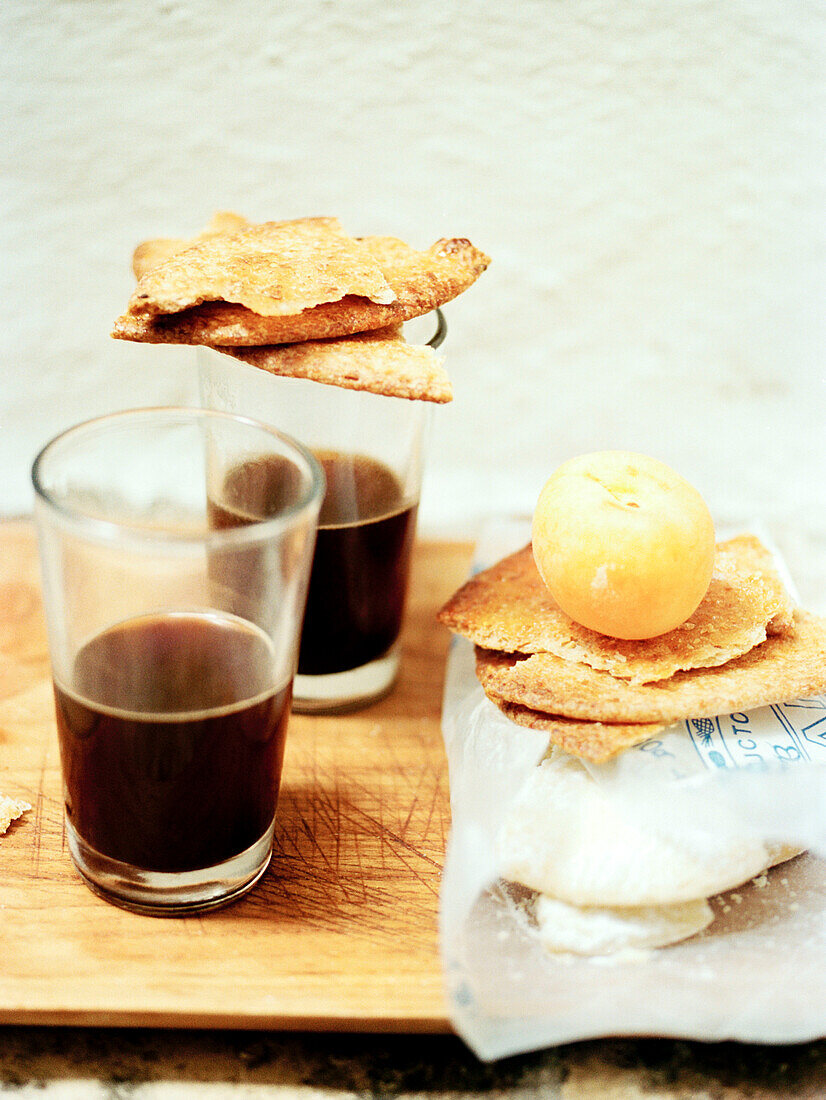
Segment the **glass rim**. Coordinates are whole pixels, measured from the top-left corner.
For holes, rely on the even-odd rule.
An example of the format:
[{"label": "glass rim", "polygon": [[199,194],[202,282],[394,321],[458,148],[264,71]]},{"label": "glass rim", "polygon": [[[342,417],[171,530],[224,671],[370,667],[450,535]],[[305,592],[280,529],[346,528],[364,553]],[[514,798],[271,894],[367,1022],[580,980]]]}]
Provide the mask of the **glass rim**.
[{"label": "glass rim", "polygon": [[[230,412],[193,406],[150,406],[138,407],[102,414],[77,423],[56,434],[38,452],[31,466],[31,478],[36,498],[68,524],[98,541],[107,541],[127,537],[137,542],[183,546],[210,545],[241,545],[263,541],[290,527],[304,514],[320,508],[325,489],[325,477],[322,467],[312,451],[293,436],[254,418]],[[257,519],[238,527],[207,529],[197,532],[160,527],[146,527],[137,523],[94,516],[59,499],[44,485],[42,473],[53,452],[73,437],[92,433],[97,429],[131,420],[135,422],[164,420],[184,424],[213,421],[233,422],[253,429],[276,440],[290,452],[289,457],[299,466],[303,461],[310,481],[299,500],[273,515]]]}]

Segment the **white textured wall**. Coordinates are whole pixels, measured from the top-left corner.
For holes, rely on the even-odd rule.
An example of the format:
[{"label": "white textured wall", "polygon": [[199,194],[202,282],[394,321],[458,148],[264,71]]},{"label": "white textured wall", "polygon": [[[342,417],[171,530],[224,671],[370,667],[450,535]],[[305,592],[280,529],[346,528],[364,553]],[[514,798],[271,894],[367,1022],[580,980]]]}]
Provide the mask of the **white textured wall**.
[{"label": "white textured wall", "polygon": [[492,255],[495,263],[471,292],[448,308],[454,404],[436,411],[422,516],[426,529],[470,530],[481,514],[513,507],[529,510],[550,468],[569,454],[598,447],[631,447],[664,457],[698,484],[723,522],[759,514],[775,524],[793,558],[826,559],[826,383],[824,379],[824,3],[820,0],[525,0],[427,0],[414,4],[381,0],[224,3],[220,0],[6,0],[0,7],[3,152],[10,155],[2,193],[2,388],[0,392],[0,511],[28,508],[28,465],[37,446],[59,427],[106,408],[186,399],[194,393],[191,352],[110,341],[108,327],[130,294],[129,255],[144,236],[192,234],[220,207],[261,219],[335,213],[352,233],[392,233],[423,247],[442,235],[468,236]]}]

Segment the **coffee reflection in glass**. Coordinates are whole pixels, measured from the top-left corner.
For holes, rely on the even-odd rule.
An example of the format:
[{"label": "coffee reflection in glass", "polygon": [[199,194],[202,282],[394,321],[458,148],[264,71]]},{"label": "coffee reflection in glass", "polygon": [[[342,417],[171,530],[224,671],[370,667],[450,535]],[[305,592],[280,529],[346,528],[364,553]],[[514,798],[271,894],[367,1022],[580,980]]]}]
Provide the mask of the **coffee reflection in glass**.
[{"label": "coffee reflection in glass", "polygon": [[[421,480],[423,436],[428,418],[428,403],[376,395],[298,379],[276,377],[206,347],[198,351],[202,400],[206,406],[258,417],[299,438],[311,449],[325,472],[326,492],[321,508],[294,689],[293,709],[306,712],[337,712],[361,707],[390,691],[399,669],[399,638],[407,594]],[[267,497],[282,480],[276,461],[264,460],[231,471],[212,507],[215,522],[229,526],[244,523],[250,500]],[[432,347],[441,344],[446,327],[440,314]]]}]

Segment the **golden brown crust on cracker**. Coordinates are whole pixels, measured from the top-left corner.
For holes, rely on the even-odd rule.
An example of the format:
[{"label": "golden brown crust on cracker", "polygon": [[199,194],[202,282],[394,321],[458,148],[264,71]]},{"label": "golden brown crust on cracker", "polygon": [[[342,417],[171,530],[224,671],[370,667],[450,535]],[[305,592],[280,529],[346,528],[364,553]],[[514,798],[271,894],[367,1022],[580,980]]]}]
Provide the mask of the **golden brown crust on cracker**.
[{"label": "golden brown crust on cracker", "polygon": [[169,315],[159,315],[152,318],[127,312],[116,320],[112,333],[115,338],[149,343],[202,344],[218,347],[268,346],[328,338],[381,328],[404,321],[401,306],[380,306],[360,298],[347,296],[338,302],[320,305],[291,317],[263,317],[240,306],[221,303],[206,303],[196,308]]},{"label": "golden brown crust on cracker", "polygon": [[362,243],[348,236],[335,218],[307,218],[284,222],[268,222],[235,232],[211,234],[148,270],[140,279],[129,304],[129,312],[139,315],[172,314],[213,300],[237,304],[263,316],[290,316],[323,303],[338,301],[350,293],[384,305],[393,302],[395,296],[370,251]]},{"label": "golden brown crust on cracker", "polygon": [[154,343],[209,344],[215,346],[259,346],[328,338],[382,328],[425,314],[451,300],[468,288],[489,265],[489,258],[465,240],[440,240],[426,252],[418,252],[395,238],[369,237],[359,242],[374,259],[397,299],[390,304],[381,304],[355,294],[346,294],[337,301],[328,301],[291,315],[264,316],[240,305],[221,302],[209,302],[168,315],[150,314],[140,308],[131,309],[116,321],[112,334],[115,338]]},{"label": "golden brown crust on cracker", "polygon": [[192,242],[183,239],[167,238],[159,238],[140,243],[134,250],[132,260],[132,269],[138,281],[147,272],[190,246]]},{"label": "golden brown crust on cracker", "polygon": [[490,699],[510,720],[519,725],[549,733],[549,741],[574,756],[596,763],[602,763],[624,750],[655,736],[664,728],[662,724],[613,724],[578,720],[539,712],[523,705],[510,702],[490,694]]},{"label": "golden brown crust on cracker", "polygon": [[135,276],[138,280],[151,269],[176,254],[208,237],[223,233],[237,232],[249,226],[249,221],[242,216],[228,211],[218,211],[213,217],[208,225],[197,237],[188,240],[165,238],[154,239],[143,242],[137,246],[133,254],[132,265]]},{"label": "golden brown crust on cracker", "polygon": [[767,628],[780,635],[792,628],[793,604],[775,568],[770,554],[754,536],[744,535],[718,544],[713,577],[703,601],[688,621],[672,631],[655,638],[633,641],[610,638],[577,624],[559,608],[538,573],[529,545],[469,580],[443,607],[437,617],[449,628],[487,649],[526,653],[550,652],[566,660],[583,663],[637,684],[666,679],[680,670],[721,665],[766,640]]},{"label": "golden brown crust on cracker", "polygon": [[712,716],[820,694],[826,690],[826,620],[798,610],[792,632],[769,637],[765,642],[722,666],[677,672],[671,679],[645,684],[631,684],[604,672],[544,652],[525,657],[491,652],[477,647],[477,674],[486,693],[550,714],[608,723],[670,723],[692,717]]},{"label": "golden brown crust on cracker", "polygon": [[394,397],[443,403],[452,400],[452,391],[449,379],[432,348],[407,344],[402,338],[399,329],[391,326],[386,329],[322,341],[311,341],[295,344],[253,348],[219,348],[215,349],[276,375],[309,379],[321,383]]}]

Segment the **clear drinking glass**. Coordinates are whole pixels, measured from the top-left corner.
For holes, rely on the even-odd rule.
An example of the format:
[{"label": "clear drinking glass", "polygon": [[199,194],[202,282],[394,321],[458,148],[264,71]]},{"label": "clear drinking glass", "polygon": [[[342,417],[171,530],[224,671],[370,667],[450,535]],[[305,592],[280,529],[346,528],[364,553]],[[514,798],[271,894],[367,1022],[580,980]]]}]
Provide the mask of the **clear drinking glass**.
[{"label": "clear drinking glass", "polygon": [[[46,446],[34,462],[35,505],[63,777],[68,845],[74,864],[93,891],[124,907],[158,915],[188,913],[225,903],[253,886],[269,862],[298,642],[324,474],[313,456],[290,438],[261,423],[215,411],[166,408],[134,410],[102,417],[69,429]],[[253,469],[265,458],[277,472],[263,491],[253,475],[228,498],[223,489],[229,470]]]},{"label": "clear drinking glass", "polygon": [[[327,489],[321,512],[294,689],[293,710],[325,714],[354,709],[387,694],[396,679],[400,658],[398,641],[406,598],[421,482],[423,438],[429,415],[430,403],[377,395],[304,380],[275,376],[204,346],[197,350],[202,401],[207,407],[255,416],[295,436],[313,451],[325,471]],[[431,345],[438,348],[447,332],[443,316],[437,311]],[[433,315],[419,322],[433,327]]]}]

